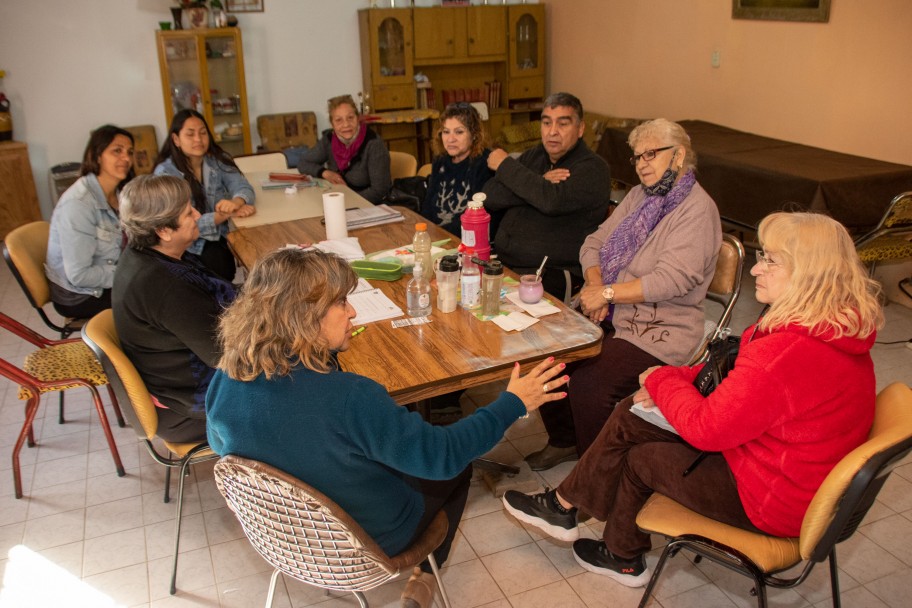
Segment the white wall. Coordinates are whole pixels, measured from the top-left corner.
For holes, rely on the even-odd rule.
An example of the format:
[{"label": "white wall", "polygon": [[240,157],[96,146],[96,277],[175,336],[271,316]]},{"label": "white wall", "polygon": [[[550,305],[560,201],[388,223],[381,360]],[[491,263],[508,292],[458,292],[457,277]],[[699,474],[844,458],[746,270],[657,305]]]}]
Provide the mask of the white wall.
[{"label": "white wall", "polygon": [[[90,130],[106,122],[121,125],[154,124],[160,144],[167,130],[154,34],[159,21],[170,20],[171,0],[0,0],[0,68],[8,72],[0,87],[11,100],[15,140],[26,142],[44,215],[49,218],[48,168],[64,161],[80,161]],[[259,114],[304,110],[316,111],[320,128],[326,128],[325,101],[333,95],[358,92],[361,86],[357,9],[368,7],[368,0],[265,0],[265,13],[238,13],[243,38],[250,118],[256,147],[255,120]]]}]

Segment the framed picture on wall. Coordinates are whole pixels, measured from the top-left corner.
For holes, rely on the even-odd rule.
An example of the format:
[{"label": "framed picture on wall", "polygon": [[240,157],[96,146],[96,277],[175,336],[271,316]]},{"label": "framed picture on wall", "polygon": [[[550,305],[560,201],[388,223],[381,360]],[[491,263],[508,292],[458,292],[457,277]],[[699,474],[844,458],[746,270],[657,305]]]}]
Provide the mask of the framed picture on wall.
[{"label": "framed picture on wall", "polygon": [[831,0],[732,0],[732,17],[738,19],[820,22],[828,22]]},{"label": "framed picture on wall", "polygon": [[226,10],[231,13],[244,12],[264,12],[264,0],[225,0]]}]

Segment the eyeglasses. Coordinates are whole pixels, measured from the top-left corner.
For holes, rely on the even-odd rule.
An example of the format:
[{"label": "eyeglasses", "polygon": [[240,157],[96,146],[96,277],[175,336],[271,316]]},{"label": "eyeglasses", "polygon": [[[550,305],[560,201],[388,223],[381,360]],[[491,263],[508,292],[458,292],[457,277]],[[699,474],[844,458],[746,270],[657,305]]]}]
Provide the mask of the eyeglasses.
[{"label": "eyeglasses", "polygon": [[761,250],[757,250],[756,255],[757,263],[767,268],[779,266],[782,264],[772,261],[769,257],[765,252]]},{"label": "eyeglasses", "polygon": [[635,166],[641,158],[645,161],[649,162],[655,159],[657,153],[674,148],[676,146],[672,145],[664,147],[655,149],[647,150],[639,154],[632,156],[629,160],[631,165]]}]

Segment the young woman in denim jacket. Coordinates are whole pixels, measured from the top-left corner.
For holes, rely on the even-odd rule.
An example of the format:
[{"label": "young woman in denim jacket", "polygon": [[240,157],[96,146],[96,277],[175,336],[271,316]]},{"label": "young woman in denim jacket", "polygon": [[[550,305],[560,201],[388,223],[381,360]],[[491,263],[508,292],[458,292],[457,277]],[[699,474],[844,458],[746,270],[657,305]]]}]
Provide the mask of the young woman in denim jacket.
[{"label": "young woman in denim jacket", "polygon": [[85,150],[80,172],[81,176],[61,197],[52,214],[45,269],[50,283],[51,298],[56,311],[66,317],[91,317],[100,311],[111,307],[111,290],[115,268],[123,248],[124,242],[119,222],[119,191],[134,175],[133,164],[134,138],[128,131],[111,125],[105,125],[93,131]]},{"label": "young woman in denim jacket", "polygon": [[157,175],[170,175],[187,180],[190,186],[193,204],[201,216],[198,222],[200,238],[187,250],[201,257],[203,264],[215,273],[229,281],[233,280],[235,273],[234,257],[227,245],[228,221],[231,217],[246,217],[255,213],[253,188],[237,167],[230,155],[214,142],[210,135],[210,129],[203,116],[195,110],[185,109],[174,115],[169,131],[169,135],[160,152],[154,172]]}]

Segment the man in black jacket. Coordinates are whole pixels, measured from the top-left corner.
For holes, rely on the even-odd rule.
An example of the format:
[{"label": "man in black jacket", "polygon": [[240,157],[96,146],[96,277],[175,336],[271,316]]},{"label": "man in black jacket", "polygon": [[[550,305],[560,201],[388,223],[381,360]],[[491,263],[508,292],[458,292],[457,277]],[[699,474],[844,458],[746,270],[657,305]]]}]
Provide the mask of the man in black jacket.
[{"label": "man in black jacket", "polygon": [[563,268],[571,271],[574,292],[584,283],[578,255],[583,241],[606,217],[610,196],[610,173],[606,162],[590,150],[581,139],[585,129],[582,104],[578,98],[568,93],[554,93],[545,100],[541,116],[541,144],[525,152],[516,160],[501,149],[492,150],[487,163],[496,176],[488,181],[484,189],[486,196],[485,206],[499,222],[494,236],[495,250],[500,260],[518,274],[534,272],[545,255],[549,256],[543,280],[546,291],[563,297],[565,286]]}]

